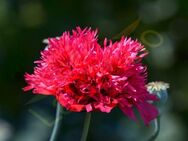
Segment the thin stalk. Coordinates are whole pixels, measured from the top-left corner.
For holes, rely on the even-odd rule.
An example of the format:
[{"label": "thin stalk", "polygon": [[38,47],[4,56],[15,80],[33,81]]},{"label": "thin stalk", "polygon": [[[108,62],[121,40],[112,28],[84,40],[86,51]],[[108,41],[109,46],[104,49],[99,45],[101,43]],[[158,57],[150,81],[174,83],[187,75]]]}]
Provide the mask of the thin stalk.
[{"label": "thin stalk", "polygon": [[62,119],[63,114],[61,113],[63,113],[63,109],[61,105],[57,102],[56,115],[55,121],[52,133],[50,137],[50,140],[48,141],[56,141],[57,139],[60,127],[61,127]]},{"label": "thin stalk", "polygon": [[79,141],[86,141],[87,137],[90,124],[91,117],[91,113],[89,111],[87,114],[86,112],[86,117],[85,118],[83,130],[81,140]]},{"label": "thin stalk", "polygon": [[152,135],[148,140],[149,141],[154,141],[157,137],[159,133],[160,129],[160,117],[157,117],[154,121],[154,131]]}]

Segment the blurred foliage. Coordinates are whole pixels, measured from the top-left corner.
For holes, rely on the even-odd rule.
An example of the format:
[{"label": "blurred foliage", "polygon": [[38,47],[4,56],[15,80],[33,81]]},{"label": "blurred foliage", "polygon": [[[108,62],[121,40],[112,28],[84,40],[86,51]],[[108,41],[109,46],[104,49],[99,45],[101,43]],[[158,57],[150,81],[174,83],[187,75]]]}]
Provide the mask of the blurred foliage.
[{"label": "blurred foliage", "polygon": [[[6,141],[10,138],[11,141],[44,141],[48,139],[51,129],[29,112],[31,108],[38,112],[48,120],[53,120],[55,110],[52,103],[53,98],[46,98],[31,104],[25,104],[33,98],[31,92],[24,94],[22,87],[26,86],[23,78],[24,72],[33,72],[33,61],[39,58],[40,52],[45,46],[42,42],[43,38],[58,36],[62,34],[65,30],[70,30],[76,26],[98,28],[100,41],[105,37],[110,38],[117,34],[136,20],[140,19],[139,24],[129,30],[134,31],[129,35],[134,38],[138,38],[146,47],[150,53],[145,61],[148,66],[149,76],[149,81],[161,80],[170,83],[169,101],[165,108],[162,120],[162,128],[158,141],[185,141],[188,136],[185,131],[188,131],[188,89],[187,85],[188,79],[188,66],[187,62],[188,58],[188,1],[184,0],[85,0],[13,0],[0,0],[0,84],[1,88],[0,109],[0,141]],[[129,121],[120,111],[114,110],[111,114],[97,113],[93,114],[89,138],[90,141],[103,140],[114,141],[129,140],[133,141],[140,140],[148,131],[142,129],[148,128]],[[65,116],[61,140],[65,141],[78,140],[80,139],[84,113],[72,113]]]}]

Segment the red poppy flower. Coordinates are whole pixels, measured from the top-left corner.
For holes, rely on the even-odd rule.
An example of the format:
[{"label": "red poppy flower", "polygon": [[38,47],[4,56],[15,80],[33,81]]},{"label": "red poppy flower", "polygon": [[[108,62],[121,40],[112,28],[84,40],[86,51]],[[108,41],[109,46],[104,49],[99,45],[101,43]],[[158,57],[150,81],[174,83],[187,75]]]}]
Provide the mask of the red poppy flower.
[{"label": "red poppy flower", "polygon": [[137,108],[140,113],[143,120],[147,124],[158,115],[158,110],[147,101],[156,101],[157,97],[148,93],[146,87],[145,88],[147,74],[146,71],[146,67],[142,65],[141,60],[147,53],[142,45],[137,41],[122,37],[120,41],[113,43],[105,39],[102,47],[97,41],[97,31],[92,31],[91,29],[87,29],[82,30],[78,27],[77,29],[72,31],[72,34],[68,32],[64,32],[63,35],[57,38],[49,38],[47,48],[41,52],[41,60],[35,62],[37,65],[34,70],[34,74],[25,74],[25,79],[29,85],[23,89],[26,91],[33,89],[33,93],[55,96],[58,102],[64,107],[71,111],[79,112],[85,110],[88,112],[93,111],[110,112],[117,105],[129,118],[136,120],[133,108]]}]

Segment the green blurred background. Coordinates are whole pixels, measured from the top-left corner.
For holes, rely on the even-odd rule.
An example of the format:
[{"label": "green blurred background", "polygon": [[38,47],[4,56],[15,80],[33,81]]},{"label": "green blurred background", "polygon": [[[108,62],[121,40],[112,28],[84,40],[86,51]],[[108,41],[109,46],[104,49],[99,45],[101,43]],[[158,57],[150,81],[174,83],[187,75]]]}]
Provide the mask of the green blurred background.
[{"label": "green blurred background", "polygon": [[[47,141],[51,132],[55,111],[54,100],[52,96],[48,98],[41,96],[34,97],[31,92],[23,93],[22,88],[26,85],[23,76],[25,72],[32,72],[34,66],[33,61],[39,59],[40,55],[40,51],[44,49],[45,45],[41,41],[48,37],[60,36],[66,30],[71,30],[77,26],[99,28],[99,38],[103,39],[104,37],[111,38],[123,29],[140,18],[140,22],[130,36],[141,41],[150,52],[144,63],[148,64],[149,81],[155,81],[160,80],[170,83],[169,96],[167,104],[163,106],[161,121],[161,131],[157,141],[185,141],[188,137],[188,64],[188,0],[67,0],[0,0],[0,97],[0,141]],[[93,113],[92,120],[88,141],[140,141],[145,139],[149,134],[148,127],[133,122],[127,119],[118,109],[114,109],[111,114],[97,113]],[[80,139],[81,131],[84,117],[84,113],[72,113],[65,116],[63,123],[62,131],[58,141],[76,141]]]}]

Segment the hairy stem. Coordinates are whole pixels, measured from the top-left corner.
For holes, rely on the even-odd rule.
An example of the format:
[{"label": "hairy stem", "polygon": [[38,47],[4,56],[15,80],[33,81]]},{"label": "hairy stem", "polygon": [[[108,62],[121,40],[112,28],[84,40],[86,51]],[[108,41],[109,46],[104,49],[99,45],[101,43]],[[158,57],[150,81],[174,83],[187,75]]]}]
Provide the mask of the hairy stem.
[{"label": "hairy stem", "polygon": [[48,141],[56,141],[57,139],[60,127],[61,127],[62,119],[63,114],[61,113],[63,113],[63,109],[61,105],[58,103],[57,102],[56,115],[55,121],[52,133],[50,137],[50,140]]},{"label": "hairy stem", "polygon": [[90,123],[91,117],[91,113],[89,112],[90,113],[86,113],[86,117],[85,118],[83,130],[81,140],[79,141],[86,141],[88,133]]}]

